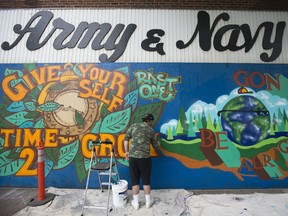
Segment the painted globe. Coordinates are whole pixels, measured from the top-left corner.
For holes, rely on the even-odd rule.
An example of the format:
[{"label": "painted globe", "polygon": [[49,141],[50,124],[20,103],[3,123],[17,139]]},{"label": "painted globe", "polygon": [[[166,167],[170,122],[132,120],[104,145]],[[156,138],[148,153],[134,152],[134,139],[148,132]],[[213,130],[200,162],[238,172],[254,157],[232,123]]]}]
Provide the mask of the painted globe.
[{"label": "painted globe", "polygon": [[223,108],[221,112],[221,123],[223,131],[227,131],[227,135],[230,140],[240,145],[245,146],[251,146],[265,139],[269,133],[270,127],[270,117],[269,113],[263,103],[258,99],[252,96],[248,95],[241,95],[230,100]]}]

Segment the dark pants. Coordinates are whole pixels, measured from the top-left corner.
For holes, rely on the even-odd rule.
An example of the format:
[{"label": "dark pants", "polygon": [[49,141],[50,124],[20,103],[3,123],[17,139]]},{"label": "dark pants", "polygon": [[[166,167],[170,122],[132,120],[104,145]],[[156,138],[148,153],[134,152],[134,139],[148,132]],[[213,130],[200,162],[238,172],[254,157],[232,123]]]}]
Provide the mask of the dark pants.
[{"label": "dark pants", "polygon": [[143,186],[144,185],[150,185],[150,181],[151,171],[152,167],[151,158],[131,158],[130,156],[129,161],[129,167],[131,179],[131,182],[132,186],[136,185],[140,185],[140,178],[141,176]]}]

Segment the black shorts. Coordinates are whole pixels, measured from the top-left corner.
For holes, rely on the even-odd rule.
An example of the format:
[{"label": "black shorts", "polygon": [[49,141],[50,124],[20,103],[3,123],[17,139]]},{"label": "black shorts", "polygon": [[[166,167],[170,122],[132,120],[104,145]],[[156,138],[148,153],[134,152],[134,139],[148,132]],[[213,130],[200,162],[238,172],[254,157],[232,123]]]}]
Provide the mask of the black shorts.
[{"label": "black shorts", "polygon": [[140,185],[140,178],[141,176],[143,186],[144,185],[150,185],[150,181],[151,171],[152,167],[151,158],[131,158],[130,156],[129,161],[129,165],[131,180],[131,184],[132,186],[136,185]]}]

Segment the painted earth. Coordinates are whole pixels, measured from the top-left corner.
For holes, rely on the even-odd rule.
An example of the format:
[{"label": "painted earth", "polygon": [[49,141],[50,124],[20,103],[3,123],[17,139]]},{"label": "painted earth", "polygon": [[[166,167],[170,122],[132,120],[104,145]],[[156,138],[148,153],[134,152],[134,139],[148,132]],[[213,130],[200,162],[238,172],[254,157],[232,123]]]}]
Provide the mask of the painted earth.
[{"label": "painted earth", "polygon": [[228,138],[232,141],[240,145],[245,146],[251,146],[265,139],[269,133],[270,127],[270,116],[268,111],[264,104],[258,99],[252,96],[247,95],[243,95],[232,99],[224,106],[221,112],[221,122],[223,130],[227,132]]}]

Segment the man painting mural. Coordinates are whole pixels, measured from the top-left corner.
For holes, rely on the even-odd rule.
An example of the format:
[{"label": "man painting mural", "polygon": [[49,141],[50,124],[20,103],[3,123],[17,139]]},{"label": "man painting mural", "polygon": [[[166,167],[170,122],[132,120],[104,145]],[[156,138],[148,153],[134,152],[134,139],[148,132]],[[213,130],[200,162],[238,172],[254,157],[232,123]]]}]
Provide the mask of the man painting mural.
[{"label": "man painting mural", "polygon": [[[143,123],[136,123],[130,126],[126,133],[124,140],[124,147],[127,161],[129,158],[129,166],[133,197],[131,204],[137,211],[139,208],[139,201],[140,179],[141,176],[145,197],[146,203],[146,207],[149,208],[152,206],[153,202],[151,195],[150,179],[152,166],[151,162],[150,153],[150,145],[151,143],[154,149],[159,150],[160,145],[157,138],[155,131],[151,127],[154,117],[152,114],[148,114],[142,119]],[[128,141],[131,139],[130,147],[128,152]]]}]

